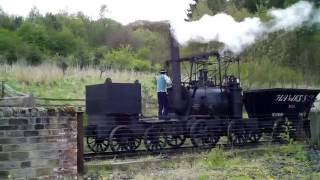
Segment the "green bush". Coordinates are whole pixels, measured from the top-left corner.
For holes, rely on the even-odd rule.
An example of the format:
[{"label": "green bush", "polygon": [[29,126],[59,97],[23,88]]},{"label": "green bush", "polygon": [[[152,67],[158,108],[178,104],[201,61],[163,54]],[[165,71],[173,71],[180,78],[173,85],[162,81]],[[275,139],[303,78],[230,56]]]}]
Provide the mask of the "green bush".
[{"label": "green bush", "polygon": [[143,60],[137,59],[135,60],[133,60],[133,62],[132,66],[135,71],[145,71],[150,70],[151,66],[151,65],[150,61]]},{"label": "green bush", "polygon": [[138,71],[144,71],[149,70],[151,69],[151,65],[150,61],[145,60],[138,58],[137,54],[133,52],[133,51],[129,45],[128,46],[124,46],[116,50],[114,50],[105,55],[105,60],[104,64],[107,66],[115,68],[124,69],[132,69]]},{"label": "green bush", "polygon": [[27,64],[32,65],[37,65],[41,64],[43,59],[43,55],[39,49],[35,47],[32,48],[32,50],[31,48],[27,54],[26,58]]}]

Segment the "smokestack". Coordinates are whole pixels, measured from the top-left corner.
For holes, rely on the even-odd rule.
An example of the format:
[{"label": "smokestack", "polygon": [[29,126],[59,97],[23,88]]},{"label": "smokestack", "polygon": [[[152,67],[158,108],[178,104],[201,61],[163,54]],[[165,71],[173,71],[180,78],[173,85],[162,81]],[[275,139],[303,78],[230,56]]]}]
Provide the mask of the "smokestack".
[{"label": "smokestack", "polygon": [[173,104],[173,108],[177,110],[178,110],[182,107],[181,96],[181,69],[179,59],[180,59],[179,50],[179,45],[177,41],[171,31],[169,32],[170,44],[170,52],[171,58],[169,62],[170,64],[170,73],[172,80],[172,88],[173,94],[172,92]]}]

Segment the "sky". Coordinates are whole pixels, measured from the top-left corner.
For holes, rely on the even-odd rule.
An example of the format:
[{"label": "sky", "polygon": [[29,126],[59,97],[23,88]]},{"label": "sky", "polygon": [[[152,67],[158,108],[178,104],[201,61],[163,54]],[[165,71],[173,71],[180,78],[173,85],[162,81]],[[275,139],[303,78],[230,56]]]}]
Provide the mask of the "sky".
[{"label": "sky", "polygon": [[192,3],[192,0],[49,0],[0,0],[0,7],[7,13],[14,15],[27,16],[30,11],[34,6],[38,8],[41,14],[44,14],[48,12],[57,13],[60,11],[66,11],[69,13],[74,13],[81,11],[85,14],[93,19],[99,18],[99,10],[102,5],[107,5],[107,12],[105,16],[113,19],[125,25],[126,24],[133,22],[137,20],[146,20],[155,21],[168,20],[175,21],[182,20],[186,18],[186,11],[189,7],[189,4]]}]

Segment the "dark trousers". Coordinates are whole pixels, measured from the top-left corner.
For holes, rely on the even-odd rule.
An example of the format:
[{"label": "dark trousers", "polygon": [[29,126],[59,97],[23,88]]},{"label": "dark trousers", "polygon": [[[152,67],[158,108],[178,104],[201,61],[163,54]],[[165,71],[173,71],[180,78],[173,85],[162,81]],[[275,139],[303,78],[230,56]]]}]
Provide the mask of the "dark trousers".
[{"label": "dark trousers", "polygon": [[157,93],[158,99],[158,113],[159,119],[161,119],[165,118],[168,114],[168,104],[167,93],[165,92],[159,92]]}]

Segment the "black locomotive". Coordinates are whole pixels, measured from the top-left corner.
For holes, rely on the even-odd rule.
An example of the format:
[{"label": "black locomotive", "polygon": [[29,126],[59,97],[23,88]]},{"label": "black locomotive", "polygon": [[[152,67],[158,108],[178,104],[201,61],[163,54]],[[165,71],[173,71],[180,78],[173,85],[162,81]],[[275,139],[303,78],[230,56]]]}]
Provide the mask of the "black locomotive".
[{"label": "black locomotive", "polygon": [[[150,151],[158,151],[166,147],[179,148],[189,139],[194,147],[209,148],[214,147],[222,136],[226,136],[231,145],[242,145],[248,142],[258,142],[263,133],[270,133],[273,140],[278,141],[282,139],[282,133],[289,129],[290,136],[296,138],[304,134],[308,135],[309,123],[308,114],[320,90],[294,89],[264,89],[243,91],[240,85],[239,64],[239,59],[215,52],[198,55],[190,57],[180,58],[178,45],[172,37],[171,46],[171,60],[167,61],[167,69],[172,80],[173,84],[168,93],[170,108],[170,112],[167,120],[160,120],[156,118],[146,118],[141,115],[141,86],[139,82],[131,83],[117,83],[107,82],[103,84],[86,86],[86,111],[88,115],[89,123],[86,132],[88,147],[95,152],[102,152],[110,150],[117,153],[122,152],[132,152],[139,148],[144,148]],[[189,68],[187,77],[181,77],[181,64]],[[233,75],[227,70],[233,64]],[[244,112],[243,107],[245,107],[248,118],[243,117]]]}]

